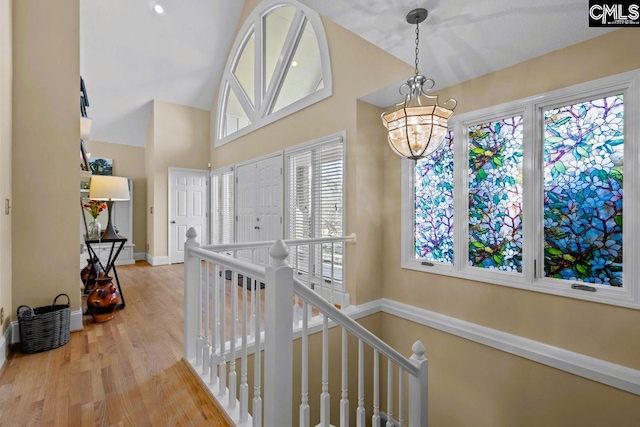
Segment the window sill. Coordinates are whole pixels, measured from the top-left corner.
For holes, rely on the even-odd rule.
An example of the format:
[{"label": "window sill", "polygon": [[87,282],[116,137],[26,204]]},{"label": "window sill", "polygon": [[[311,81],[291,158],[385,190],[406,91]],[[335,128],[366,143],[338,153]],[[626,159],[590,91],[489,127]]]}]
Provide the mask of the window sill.
[{"label": "window sill", "polygon": [[612,305],[640,310],[640,303],[634,298],[632,285],[626,290],[599,285],[587,284],[596,288],[597,292],[590,292],[571,288],[573,282],[550,279],[538,279],[534,281],[527,281],[523,273],[494,272],[472,267],[467,267],[457,271],[453,266],[435,263],[431,266],[424,266],[418,259],[402,260],[401,268],[421,272],[441,275],[491,284],[510,287],[530,291],[541,292],[553,295]]}]

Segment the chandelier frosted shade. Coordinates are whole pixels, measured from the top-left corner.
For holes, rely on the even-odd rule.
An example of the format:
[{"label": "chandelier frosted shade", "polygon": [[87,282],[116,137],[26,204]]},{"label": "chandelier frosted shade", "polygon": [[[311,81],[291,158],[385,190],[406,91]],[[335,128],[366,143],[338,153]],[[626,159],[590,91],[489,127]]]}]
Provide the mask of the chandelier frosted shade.
[{"label": "chandelier frosted shade", "polygon": [[383,113],[382,118],[383,123],[387,130],[387,138],[390,146],[397,154],[403,157],[416,160],[420,158],[428,156],[436,150],[442,143],[446,134],[448,126],[448,120],[454,111],[437,105],[422,106],[424,105],[410,106],[401,103],[396,111],[389,113]]}]

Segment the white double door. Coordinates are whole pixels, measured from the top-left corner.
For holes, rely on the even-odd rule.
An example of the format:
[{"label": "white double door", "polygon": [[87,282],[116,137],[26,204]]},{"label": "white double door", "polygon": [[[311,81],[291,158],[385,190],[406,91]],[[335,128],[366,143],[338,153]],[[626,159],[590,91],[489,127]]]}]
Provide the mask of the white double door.
[{"label": "white double door", "polygon": [[192,227],[197,231],[197,241],[201,244],[208,244],[208,219],[207,214],[208,198],[208,170],[197,170],[169,168],[169,251],[170,263],[179,263],[184,262],[184,246],[187,230]]},{"label": "white double door", "polygon": [[[237,227],[236,242],[272,241],[282,238],[283,222],[283,171],[282,154],[279,155],[240,165],[236,167]],[[264,265],[269,263],[268,249],[238,251],[238,258]]]}]

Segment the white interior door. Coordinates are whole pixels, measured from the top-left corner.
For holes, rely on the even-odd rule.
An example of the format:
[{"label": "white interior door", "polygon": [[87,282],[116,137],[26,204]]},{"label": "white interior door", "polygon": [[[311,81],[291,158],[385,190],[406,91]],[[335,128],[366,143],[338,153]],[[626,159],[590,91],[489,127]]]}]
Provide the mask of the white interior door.
[{"label": "white interior door", "polygon": [[[257,197],[257,209],[256,213],[257,225],[256,233],[257,241],[268,241],[282,238],[282,212],[283,186],[282,163],[282,156],[277,156],[257,162],[256,169],[257,181],[256,185]],[[257,262],[264,265],[269,263],[268,249],[260,249],[257,255]]]},{"label": "white interior door", "polygon": [[[256,241],[256,193],[255,189],[256,179],[256,162],[240,166],[236,168],[236,198],[237,202],[236,221],[237,231],[236,242],[249,242]],[[253,262],[251,251],[238,251],[237,257],[249,262]]]},{"label": "white interior door", "polygon": [[169,168],[169,249],[170,263],[179,263],[184,262],[184,244],[186,240],[186,232],[190,227],[194,227],[197,233],[199,243],[206,244],[208,233],[207,224],[208,188],[208,171],[202,170],[174,169]]},{"label": "white interior door", "polygon": [[[282,154],[236,167],[237,187],[237,242],[266,241],[282,238],[283,179],[282,174]],[[268,249],[263,249],[253,254],[249,251],[239,251],[237,257],[245,260],[266,264],[268,263]]]}]

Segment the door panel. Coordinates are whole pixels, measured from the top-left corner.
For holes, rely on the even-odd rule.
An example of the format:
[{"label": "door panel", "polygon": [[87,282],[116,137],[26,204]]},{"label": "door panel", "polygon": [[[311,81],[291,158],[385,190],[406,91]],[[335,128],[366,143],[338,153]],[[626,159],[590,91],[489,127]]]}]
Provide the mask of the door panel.
[{"label": "door panel", "polygon": [[169,238],[170,242],[169,253],[171,263],[177,263],[184,262],[184,244],[186,240],[186,231],[193,226],[198,235],[197,240],[200,244],[205,244],[207,240],[207,219],[208,175],[208,171],[182,170],[169,169],[169,188],[170,195],[169,218]]},{"label": "door panel", "polygon": [[202,217],[206,215],[204,208],[203,200],[203,196],[204,196],[203,192],[194,192],[193,195],[193,206],[192,210],[194,218],[195,217]]},{"label": "door panel", "polygon": [[[273,157],[241,166],[236,169],[237,177],[237,242],[266,241],[282,238],[282,191],[283,186],[282,175],[282,155]],[[261,249],[256,251],[254,261],[250,251],[238,251],[238,257],[251,262],[257,262],[265,265],[269,263],[268,249]]]},{"label": "door panel", "polygon": [[188,214],[187,213],[187,191],[182,190],[178,190],[180,191],[177,191],[177,198],[176,217],[182,218],[186,218]]},{"label": "door panel", "polygon": [[[265,241],[276,240],[282,238],[282,226],[281,222],[282,214],[282,194],[283,190],[282,173],[282,156],[278,156],[263,160],[258,161],[256,166],[257,170],[257,189],[259,201],[256,212],[256,216],[259,220],[258,240]],[[269,262],[268,248],[258,250],[257,262],[266,266]]]},{"label": "door panel", "polygon": [[[241,166],[236,169],[237,183],[237,242],[247,242],[256,241],[255,219],[256,201],[254,192],[255,188],[256,172],[256,164],[253,163]],[[249,262],[253,262],[251,251],[238,251],[237,257]]]}]

